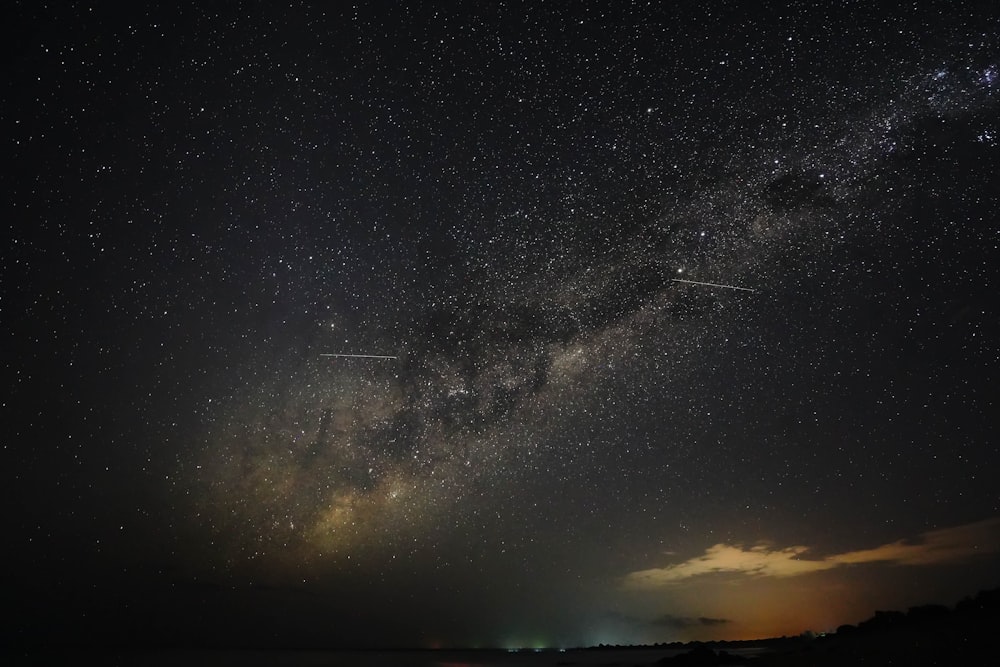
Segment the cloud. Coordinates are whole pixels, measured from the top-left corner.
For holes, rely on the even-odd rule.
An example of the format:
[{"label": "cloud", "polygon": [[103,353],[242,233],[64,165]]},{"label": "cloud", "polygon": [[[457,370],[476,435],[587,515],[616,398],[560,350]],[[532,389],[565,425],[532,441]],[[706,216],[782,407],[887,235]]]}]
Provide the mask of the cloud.
[{"label": "cloud", "polygon": [[603,614],[605,619],[631,626],[647,626],[664,627],[674,629],[686,629],[698,627],[712,627],[732,623],[729,619],[706,617],[689,617],[665,613],[652,619],[645,618],[614,611],[608,611]]},{"label": "cloud", "polygon": [[701,617],[693,618],[689,617],[677,616],[670,614],[664,614],[650,621],[652,625],[660,627],[666,627],[676,629],[685,629],[695,627],[709,627],[722,625],[732,622],[728,619]]},{"label": "cloud", "polygon": [[793,577],[844,566],[878,562],[899,565],[929,565],[960,561],[976,555],[1000,552],[1000,517],[974,523],[922,533],[917,540],[900,540],[869,549],[848,552],[812,559],[804,557],[811,550],[805,546],[778,548],[763,543],[749,548],[739,545],[718,544],[711,547],[702,555],[683,562],[663,567],[631,572],[624,577],[624,587],[636,589],[647,589],[670,585],[704,575],[726,573],[757,577]]},{"label": "cloud", "polygon": [[1000,517],[970,524],[923,533],[919,541],[909,541],[901,540],[872,549],[850,552],[832,557],[840,564],[849,564],[882,561],[905,565],[927,565],[958,561],[974,555],[1000,552]]}]

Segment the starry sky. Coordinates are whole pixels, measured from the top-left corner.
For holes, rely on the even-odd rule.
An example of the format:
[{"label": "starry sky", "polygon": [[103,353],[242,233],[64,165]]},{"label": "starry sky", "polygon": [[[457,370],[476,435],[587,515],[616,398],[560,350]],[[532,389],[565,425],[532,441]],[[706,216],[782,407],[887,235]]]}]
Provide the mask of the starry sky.
[{"label": "starry sky", "polygon": [[1000,9],[992,2],[663,2],[538,2],[440,3],[13,3],[3,23],[6,69],[0,102],[4,149],[0,326],[5,591],[19,618],[1,630],[5,643],[121,643],[313,646],[542,646],[756,637],[835,629],[884,609],[957,599],[1000,583],[1000,417]]}]

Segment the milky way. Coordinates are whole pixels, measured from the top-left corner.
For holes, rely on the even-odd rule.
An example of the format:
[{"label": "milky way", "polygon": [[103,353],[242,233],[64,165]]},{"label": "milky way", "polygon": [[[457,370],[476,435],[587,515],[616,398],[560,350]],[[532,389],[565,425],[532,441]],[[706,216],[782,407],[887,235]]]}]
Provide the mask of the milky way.
[{"label": "milky way", "polygon": [[[586,418],[603,382],[641,386],[648,376],[664,378],[668,391],[681,394],[697,373],[706,347],[725,343],[725,331],[744,330],[747,314],[777,285],[799,279],[787,264],[832,251],[850,238],[879,245],[879,218],[923,183],[902,181],[894,172],[903,154],[920,150],[920,127],[933,123],[990,128],[983,116],[995,107],[995,66],[958,62],[949,67],[915,71],[886,82],[865,108],[831,115],[830,109],[850,109],[854,91],[826,90],[825,110],[763,129],[753,143],[734,142],[725,154],[701,160],[698,175],[655,174],[659,190],[642,204],[649,213],[624,216],[612,208],[619,183],[602,183],[601,175],[634,169],[634,153],[619,159],[613,137],[581,163],[561,165],[545,177],[561,205],[546,214],[526,212],[525,191],[510,185],[494,196],[497,215],[473,243],[460,237],[481,225],[474,203],[448,212],[449,252],[429,259],[446,283],[426,296],[375,294],[359,297],[350,307],[363,313],[358,323],[318,317],[316,332],[283,370],[283,384],[257,390],[222,431],[209,435],[203,474],[217,522],[233,521],[242,548],[253,555],[293,545],[317,556],[363,547],[398,547],[441,517],[475,524],[479,496],[505,493],[502,477],[538,466],[539,448],[554,448],[566,467],[586,465],[586,456],[558,436],[572,422]],[[400,356],[392,360],[325,359],[321,350],[344,348],[353,341]],[[753,285],[758,295],[706,293],[687,278]],[[638,133],[650,154],[663,153],[666,143],[686,140],[658,127]],[[573,137],[598,131],[599,120],[581,110]],[[407,298],[405,319],[384,313],[382,301]],[[498,164],[517,164],[513,151],[497,149],[489,157]],[[686,457],[683,445],[663,443],[666,459]],[[753,113],[749,100],[727,110],[733,118]],[[461,133],[442,140],[463,147],[476,140]],[[324,312],[322,297],[309,310]]]}]

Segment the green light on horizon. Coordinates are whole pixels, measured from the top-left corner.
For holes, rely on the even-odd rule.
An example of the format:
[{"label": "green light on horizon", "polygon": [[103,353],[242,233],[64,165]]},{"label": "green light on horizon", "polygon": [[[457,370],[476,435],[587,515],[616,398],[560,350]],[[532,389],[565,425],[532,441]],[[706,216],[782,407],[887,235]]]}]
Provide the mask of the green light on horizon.
[{"label": "green light on horizon", "polygon": [[535,639],[531,641],[525,642],[517,640],[510,640],[502,643],[502,647],[509,651],[534,651],[555,650],[558,648],[545,639]]}]

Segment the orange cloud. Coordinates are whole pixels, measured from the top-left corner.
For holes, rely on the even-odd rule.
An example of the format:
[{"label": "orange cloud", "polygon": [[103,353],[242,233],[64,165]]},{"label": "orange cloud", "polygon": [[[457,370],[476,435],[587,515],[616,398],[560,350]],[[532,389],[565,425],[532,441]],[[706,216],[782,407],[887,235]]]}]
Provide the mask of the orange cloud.
[{"label": "orange cloud", "polygon": [[670,585],[704,575],[725,573],[759,577],[792,577],[849,565],[880,562],[898,565],[928,565],[959,561],[976,555],[1000,552],[1000,517],[974,523],[926,532],[916,540],[901,540],[869,549],[847,552],[814,559],[802,557],[811,550],[805,546],[777,548],[762,543],[749,548],[738,545],[717,544],[711,547],[702,555],[677,564],[632,572],[626,575],[623,583],[626,588],[647,589]]}]

